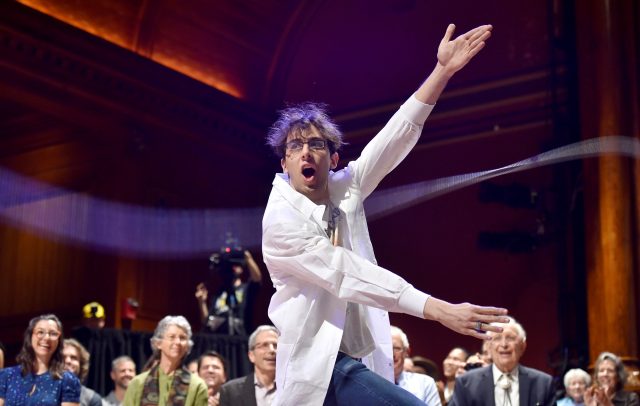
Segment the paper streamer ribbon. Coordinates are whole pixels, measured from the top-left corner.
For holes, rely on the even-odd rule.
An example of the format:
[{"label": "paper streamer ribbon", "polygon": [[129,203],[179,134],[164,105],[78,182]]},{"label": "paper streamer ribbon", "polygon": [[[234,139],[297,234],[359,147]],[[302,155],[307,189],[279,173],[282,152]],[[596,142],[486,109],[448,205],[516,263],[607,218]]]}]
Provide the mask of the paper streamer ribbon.
[{"label": "paper streamer ribbon", "polygon": [[[25,227],[48,237],[85,245],[107,251],[146,257],[193,257],[207,254],[222,247],[230,234],[245,247],[259,247],[261,238],[261,222],[264,208],[188,210],[184,209],[158,209],[106,201],[83,194],[74,193],[21,176],[0,168],[0,217],[10,224],[20,227]],[[636,158],[640,158],[640,142],[632,137],[611,136],[582,141],[552,150],[498,169],[453,176],[395,187],[373,193],[365,202],[365,210],[369,220],[377,219],[444,194],[499,176],[566,161],[592,157],[610,153]]]}]

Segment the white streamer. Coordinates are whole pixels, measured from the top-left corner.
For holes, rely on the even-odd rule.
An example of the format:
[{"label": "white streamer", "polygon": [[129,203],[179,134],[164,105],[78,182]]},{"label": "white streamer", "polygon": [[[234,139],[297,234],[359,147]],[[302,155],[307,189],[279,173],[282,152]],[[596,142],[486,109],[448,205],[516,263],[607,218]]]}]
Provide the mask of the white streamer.
[{"label": "white streamer", "polygon": [[[229,233],[244,246],[250,248],[260,247],[262,207],[243,209],[174,210],[151,208],[104,201],[84,194],[73,193],[0,169],[0,216],[10,224],[25,227],[50,237],[85,245],[104,250],[149,257],[191,257],[204,255],[223,247]],[[373,193],[364,204],[369,220],[374,220],[455,190],[499,176],[551,164],[612,153],[636,158],[640,158],[640,142],[632,137],[611,136],[583,141],[549,151],[498,169],[453,176],[396,187]]]}]

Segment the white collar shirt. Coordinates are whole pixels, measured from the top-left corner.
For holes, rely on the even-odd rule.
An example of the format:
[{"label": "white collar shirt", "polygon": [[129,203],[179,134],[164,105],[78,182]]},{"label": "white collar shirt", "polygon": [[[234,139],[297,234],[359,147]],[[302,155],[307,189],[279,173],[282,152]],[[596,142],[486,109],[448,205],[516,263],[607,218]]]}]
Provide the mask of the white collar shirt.
[{"label": "white collar shirt", "polygon": [[[504,373],[497,368],[495,364],[492,364],[492,370],[494,387],[495,405],[497,406],[501,406],[510,404],[512,406],[519,406],[519,370],[517,366],[511,371],[509,373],[511,380],[509,393],[510,403],[505,403],[505,398],[506,392],[501,386],[499,381]],[[501,379],[507,379],[505,377]]]},{"label": "white collar shirt", "polygon": [[269,308],[269,317],[280,332],[276,371],[277,393],[274,405],[322,405],[345,329],[346,312],[349,302],[364,305],[364,321],[374,340],[375,350],[363,357],[363,362],[373,371],[393,382],[393,361],[389,322],[387,311],[401,312],[421,317],[428,295],[414,288],[402,278],[377,265],[367,227],[363,203],[387,173],[397,166],[413,147],[421,134],[423,124],[433,107],[422,103],[412,96],[365,148],[359,158],[340,171],[329,173],[329,188],[331,204],[342,212],[340,229],[343,246],[332,245],[323,226],[324,205],[317,205],[289,185],[286,175],[276,174],[263,219],[263,257],[276,291],[272,297]]},{"label": "white collar shirt", "polygon": [[272,388],[268,388],[260,383],[260,382],[254,372],[254,383],[256,402],[257,406],[271,406],[272,403],[276,393],[277,384],[276,386],[275,382]]},{"label": "white collar shirt", "polygon": [[412,372],[402,371],[398,377],[397,385],[411,393],[427,405],[432,406],[441,406],[441,402],[437,387],[434,379],[427,375]]}]

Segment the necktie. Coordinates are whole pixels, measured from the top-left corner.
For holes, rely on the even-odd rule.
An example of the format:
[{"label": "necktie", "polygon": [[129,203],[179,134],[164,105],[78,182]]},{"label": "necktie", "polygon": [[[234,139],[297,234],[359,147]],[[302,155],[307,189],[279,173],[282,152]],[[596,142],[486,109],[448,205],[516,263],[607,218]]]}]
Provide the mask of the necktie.
[{"label": "necktie", "polygon": [[502,406],[510,406],[512,405],[510,395],[511,387],[511,383],[512,377],[508,374],[502,374],[499,379],[498,382],[499,387],[503,389],[504,391],[504,400]]}]

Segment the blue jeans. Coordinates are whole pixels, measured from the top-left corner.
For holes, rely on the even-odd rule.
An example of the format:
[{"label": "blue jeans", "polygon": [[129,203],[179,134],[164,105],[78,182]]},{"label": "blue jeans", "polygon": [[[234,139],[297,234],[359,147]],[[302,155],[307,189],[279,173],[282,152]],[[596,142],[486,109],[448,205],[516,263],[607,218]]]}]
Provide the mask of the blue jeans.
[{"label": "blue jeans", "polygon": [[365,405],[369,406],[382,405],[420,405],[425,406],[417,397],[369,370],[365,365],[339,351],[325,400],[323,405]]}]

